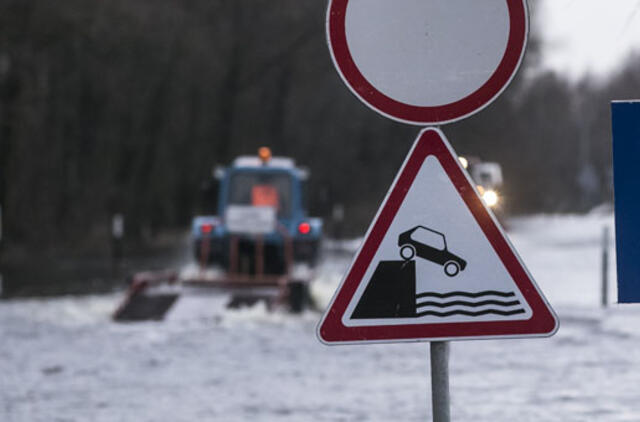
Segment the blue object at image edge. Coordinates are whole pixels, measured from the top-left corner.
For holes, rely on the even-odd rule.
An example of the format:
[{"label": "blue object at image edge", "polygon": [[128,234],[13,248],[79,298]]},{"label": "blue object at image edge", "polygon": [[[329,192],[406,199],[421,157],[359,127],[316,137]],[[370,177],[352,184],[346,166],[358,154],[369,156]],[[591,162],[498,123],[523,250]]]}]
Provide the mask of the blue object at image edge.
[{"label": "blue object at image edge", "polygon": [[636,101],[617,101],[611,103],[612,117],[614,176],[615,210],[618,286],[618,303],[640,303],[640,154],[640,100]]}]

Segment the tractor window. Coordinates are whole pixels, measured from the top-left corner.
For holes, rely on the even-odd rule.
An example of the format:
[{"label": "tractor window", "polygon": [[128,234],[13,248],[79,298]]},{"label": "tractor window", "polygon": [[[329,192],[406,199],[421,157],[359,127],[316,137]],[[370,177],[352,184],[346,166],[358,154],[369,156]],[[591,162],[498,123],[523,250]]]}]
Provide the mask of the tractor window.
[{"label": "tractor window", "polygon": [[443,235],[427,229],[420,227],[414,231],[411,235],[411,239],[424,245],[440,250],[445,250],[446,248],[445,239]]},{"label": "tractor window", "polygon": [[229,204],[234,205],[272,206],[277,209],[279,217],[289,217],[291,213],[291,179],[287,174],[277,173],[243,172],[232,175],[229,190]]},{"label": "tractor window", "polygon": [[251,204],[254,206],[266,206],[278,208],[279,204],[279,194],[277,188],[269,184],[257,184],[252,187],[252,199]]}]

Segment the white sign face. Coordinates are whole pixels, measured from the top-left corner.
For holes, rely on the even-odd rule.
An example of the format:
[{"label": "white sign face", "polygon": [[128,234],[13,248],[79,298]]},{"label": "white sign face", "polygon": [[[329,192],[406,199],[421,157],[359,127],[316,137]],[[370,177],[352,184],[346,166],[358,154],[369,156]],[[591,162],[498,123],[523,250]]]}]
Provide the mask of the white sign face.
[{"label": "white sign face", "polygon": [[272,207],[262,206],[258,207],[254,206],[249,206],[231,205],[227,207],[225,214],[225,222],[230,234],[265,235],[274,232],[276,228],[277,220],[277,216],[276,209]]},{"label": "white sign face", "polygon": [[319,327],[319,338],[328,343],[346,343],[368,341],[401,341],[514,337],[550,336],[557,330],[557,319],[497,223],[486,208],[440,130],[428,129],[421,133],[369,230],[363,244]]},{"label": "white sign face", "polygon": [[506,50],[510,27],[507,3],[503,0],[394,0],[351,0],[347,9],[346,22],[347,42],[355,63],[366,79],[382,93],[401,102],[416,106],[434,107],[454,102],[471,94],[487,82],[499,64]]},{"label": "white sign face", "polygon": [[385,116],[408,123],[435,124],[455,121],[477,112],[492,101],[504,90],[515,74],[524,54],[528,28],[526,0],[330,0],[328,24],[329,44],[336,67],[347,84],[362,101]]}]

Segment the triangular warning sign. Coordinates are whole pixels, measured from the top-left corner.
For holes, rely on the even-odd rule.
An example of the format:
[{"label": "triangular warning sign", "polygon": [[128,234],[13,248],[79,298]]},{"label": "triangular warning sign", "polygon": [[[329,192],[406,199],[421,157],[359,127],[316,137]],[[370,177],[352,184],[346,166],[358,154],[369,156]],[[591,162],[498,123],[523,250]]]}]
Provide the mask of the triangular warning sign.
[{"label": "triangular warning sign", "polygon": [[366,235],[363,243],[318,327],[318,337],[325,343],[394,342],[406,341],[549,336],[554,334],[559,326],[557,318],[491,213],[487,210],[442,132],[429,127],[419,135]]}]

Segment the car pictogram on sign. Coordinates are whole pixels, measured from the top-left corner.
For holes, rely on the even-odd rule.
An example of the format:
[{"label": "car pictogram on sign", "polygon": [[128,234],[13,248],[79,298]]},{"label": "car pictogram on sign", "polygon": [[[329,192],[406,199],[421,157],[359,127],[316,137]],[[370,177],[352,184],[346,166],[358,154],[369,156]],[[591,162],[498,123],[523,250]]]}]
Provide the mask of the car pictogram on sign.
[{"label": "car pictogram on sign", "polygon": [[449,251],[447,245],[446,238],[444,234],[424,226],[417,226],[400,234],[398,238],[398,245],[400,248],[400,256],[407,261],[411,260],[417,256],[424,259],[443,266],[444,271],[447,276],[452,277],[456,276],[460,271],[464,270],[467,264],[465,260]]}]

